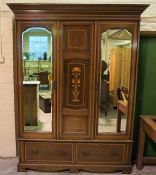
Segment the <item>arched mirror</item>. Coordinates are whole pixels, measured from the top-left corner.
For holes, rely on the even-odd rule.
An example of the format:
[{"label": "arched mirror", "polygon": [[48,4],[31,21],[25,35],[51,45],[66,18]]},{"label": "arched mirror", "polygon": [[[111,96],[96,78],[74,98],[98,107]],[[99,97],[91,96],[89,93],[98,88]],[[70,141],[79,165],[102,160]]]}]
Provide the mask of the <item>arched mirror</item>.
[{"label": "arched mirror", "polygon": [[101,40],[101,60],[100,89],[99,112],[98,129],[98,133],[125,133],[126,131],[127,120],[129,92],[130,71],[131,59],[132,34],[128,30],[124,29],[111,29],[102,33]]},{"label": "arched mirror", "polygon": [[52,69],[53,71],[52,64],[52,40],[53,40],[51,32],[44,28],[34,27],[35,28],[30,28],[26,30],[22,33],[22,48],[23,82],[23,109],[24,127],[24,131],[39,132],[51,132],[52,130],[52,99],[51,101],[52,93]]}]

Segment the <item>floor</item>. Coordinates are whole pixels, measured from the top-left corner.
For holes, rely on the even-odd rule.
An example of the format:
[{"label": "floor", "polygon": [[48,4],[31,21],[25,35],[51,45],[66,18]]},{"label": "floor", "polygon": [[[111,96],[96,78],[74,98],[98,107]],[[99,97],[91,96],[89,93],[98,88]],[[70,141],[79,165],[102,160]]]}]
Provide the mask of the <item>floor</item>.
[{"label": "floor", "polygon": [[[107,116],[105,116],[105,112],[104,111],[100,111],[100,116],[98,126],[98,132],[101,133],[114,133],[118,132],[115,130],[117,130],[116,125],[117,127],[117,109],[109,108],[108,111]],[[123,134],[126,130],[126,117],[124,116],[122,116],[121,121],[121,131]]]},{"label": "floor", "polygon": [[[39,106],[39,95],[38,97],[38,110],[37,114],[38,120],[38,125],[36,126],[25,126],[25,131],[32,131],[47,132],[52,132],[52,113],[53,112],[49,113],[46,113],[41,110]],[[47,91],[39,91],[39,94],[49,95],[49,93],[51,97],[51,92],[46,90]],[[52,108],[51,110],[52,111]]]},{"label": "floor", "polygon": [[[47,173],[41,172],[32,171],[22,172],[17,172],[16,168],[17,160],[18,162],[17,158],[10,158],[4,159],[0,158],[0,175],[69,175],[67,174],[74,175],[100,175],[104,174],[111,175],[121,175],[121,173],[92,173],[82,172],[78,173],[74,174],[76,173],[60,172]],[[138,171],[135,167],[135,165],[132,172],[132,175],[156,175],[156,166],[145,166],[142,171]]]},{"label": "floor", "polygon": [[[117,114],[116,110],[115,112],[109,111],[107,116],[101,113],[99,120],[98,131],[100,133],[116,133]],[[28,131],[33,131],[48,132],[52,132],[52,113],[44,113],[39,107],[38,110],[38,121],[39,125],[37,126],[25,126],[25,130]],[[121,132],[124,133],[126,129],[126,118],[123,116],[121,120]],[[52,109],[51,110],[52,112]]]}]

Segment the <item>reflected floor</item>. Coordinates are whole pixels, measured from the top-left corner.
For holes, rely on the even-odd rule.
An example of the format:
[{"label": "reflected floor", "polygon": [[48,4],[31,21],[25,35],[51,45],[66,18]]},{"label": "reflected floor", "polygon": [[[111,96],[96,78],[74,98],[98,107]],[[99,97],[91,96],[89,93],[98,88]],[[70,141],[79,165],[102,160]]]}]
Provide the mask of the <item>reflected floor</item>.
[{"label": "reflected floor", "polygon": [[[106,117],[104,113],[101,113],[101,115],[99,121],[98,132],[101,133],[109,132],[112,133],[116,132],[117,118],[116,112],[110,111]],[[27,126],[25,129],[28,131],[36,131],[47,132],[51,132],[52,130],[52,122],[51,117],[52,119],[51,113],[44,113],[39,107],[38,110],[38,126]],[[126,118],[123,116],[121,120],[121,132],[124,132],[126,127]]]},{"label": "reflected floor", "polygon": [[44,113],[39,107],[38,109],[38,125],[36,126],[25,126],[25,130],[28,131],[32,131],[47,132],[51,132],[52,130],[52,118],[51,113]]},{"label": "reflected floor", "polygon": [[[105,112],[103,111],[101,111],[99,120],[98,131],[100,133],[116,133],[117,119],[117,109],[109,108],[107,116],[105,116]],[[52,130],[52,113],[47,113],[43,112],[43,110],[38,107],[38,125],[36,126],[25,126],[25,130],[28,131],[32,131],[47,132],[51,132]],[[126,117],[124,116],[122,116],[121,121],[121,132],[125,132],[126,128]],[[40,91],[39,94],[45,93],[49,93],[51,91]],[[52,112],[52,109],[51,110]]]},{"label": "reflected floor", "polygon": [[38,119],[40,123],[41,121],[42,126],[40,130],[41,131],[46,131],[51,132],[52,130],[52,114],[50,113],[45,113],[39,108],[38,112],[38,116],[39,118]]},{"label": "reflected floor", "polygon": [[[101,111],[99,121],[98,129],[98,133],[103,133],[108,132],[106,133],[110,132],[110,133],[114,132],[112,133],[116,132],[117,120],[117,110],[115,109],[109,109],[107,116],[106,117],[104,111]],[[121,132],[124,132],[126,129],[126,120],[125,116],[122,116],[121,123]]]}]

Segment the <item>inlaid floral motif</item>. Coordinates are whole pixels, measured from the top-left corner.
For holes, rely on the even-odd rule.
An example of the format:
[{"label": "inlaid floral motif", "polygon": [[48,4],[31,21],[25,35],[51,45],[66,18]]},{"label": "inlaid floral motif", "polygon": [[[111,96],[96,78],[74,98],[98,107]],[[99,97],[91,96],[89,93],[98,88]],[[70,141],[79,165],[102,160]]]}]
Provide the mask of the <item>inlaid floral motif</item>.
[{"label": "inlaid floral motif", "polygon": [[79,96],[80,92],[80,88],[79,90],[80,86],[80,81],[81,83],[80,78],[80,74],[81,70],[80,67],[73,67],[72,70],[72,77],[73,75],[72,81],[72,85],[73,89],[72,87],[72,92],[74,99],[73,97],[72,101],[76,102],[80,101]]}]

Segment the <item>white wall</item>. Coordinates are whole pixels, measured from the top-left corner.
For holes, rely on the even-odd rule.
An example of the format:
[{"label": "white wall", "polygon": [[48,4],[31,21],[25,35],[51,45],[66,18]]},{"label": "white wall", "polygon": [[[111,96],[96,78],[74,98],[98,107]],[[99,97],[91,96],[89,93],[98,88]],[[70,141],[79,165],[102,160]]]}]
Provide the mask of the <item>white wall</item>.
[{"label": "white wall", "polygon": [[[14,100],[13,77],[13,26],[12,19],[13,15],[6,5],[6,3],[14,2],[15,3],[29,2],[31,4],[32,0],[0,0],[0,34],[2,37],[2,43],[0,43],[0,49],[2,46],[2,55],[4,58],[4,63],[0,63],[0,157],[12,157],[16,156],[15,133],[15,125],[14,104]],[[137,3],[147,3],[147,4],[151,3],[151,6],[142,14],[141,30],[151,30],[156,31],[156,5],[155,0],[137,0]],[[34,2],[55,3],[96,3],[136,3],[136,0],[80,0],[44,0],[33,0],[33,4]],[[0,57],[0,61],[2,61],[1,55]],[[0,50],[0,56],[1,54],[1,48]]]},{"label": "white wall", "polygon": [[[12,35],[13,31],[12,20],[12,15],[8,10],[7,12],[4,4],[0,4],[0,10],[1,8],[0,15],[0,31],[2,43],[0,45],[0,61],[2,61],[2,55],[4,58],[4,63],[0,63],[0,157],[12,157],[16,155],[15,148],[16,148],[15,141],[15,125],[14,104],[14,98],[13,77],[13,39]],[[0,2],[2,3],[5,1],[1,0]],[[6,1],[4,2],[8,2],[10,1]]]}]

